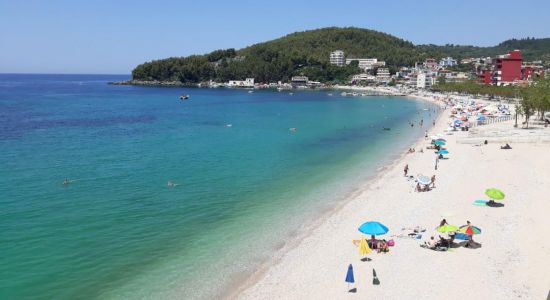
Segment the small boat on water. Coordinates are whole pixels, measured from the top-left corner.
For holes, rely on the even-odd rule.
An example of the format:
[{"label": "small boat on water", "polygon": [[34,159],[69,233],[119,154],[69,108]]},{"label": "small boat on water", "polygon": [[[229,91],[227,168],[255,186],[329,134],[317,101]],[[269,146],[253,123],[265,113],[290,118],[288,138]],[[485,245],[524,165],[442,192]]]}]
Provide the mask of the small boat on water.
[{"label": "small boat on water", "polygon": [[249,91],[247,92],[249,93],[253,93],[253,91],[251,90]]},{"label": "small boat on water", "polygon": [[189,99],[190,96],[188,95],[180,95],[180,100],[185,100]]},{"label": "small boat on water", "polygon": [[387,127],[386,127],[382,127],[384,128],[382,129],[388,131],[392,129]]}]

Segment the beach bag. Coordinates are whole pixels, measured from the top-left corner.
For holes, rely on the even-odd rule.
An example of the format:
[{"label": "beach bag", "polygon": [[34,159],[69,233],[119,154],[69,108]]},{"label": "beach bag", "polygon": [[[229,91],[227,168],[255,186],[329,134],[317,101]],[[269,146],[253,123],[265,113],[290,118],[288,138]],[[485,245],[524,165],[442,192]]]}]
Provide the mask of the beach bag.
[{"label": "beach bag", "polygon": [[395,246],[395,241],[392,239],[390,239],[387,243],[388,246],[391,247]]},{"label": "beach bag", "polygon": [[377,276],[375,269],[373,269],[373,285],[380,285],[380,282]]}]

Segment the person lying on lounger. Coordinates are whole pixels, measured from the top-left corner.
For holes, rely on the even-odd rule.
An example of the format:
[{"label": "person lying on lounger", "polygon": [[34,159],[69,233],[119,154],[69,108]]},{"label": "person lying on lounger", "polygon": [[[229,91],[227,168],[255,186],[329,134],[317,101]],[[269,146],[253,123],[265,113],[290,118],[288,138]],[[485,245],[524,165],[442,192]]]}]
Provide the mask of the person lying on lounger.
[{"label": "person lying on lounger", "polygon": [[389,247],[387,242],[384,238],[384,240],[380,240],[378,241],[376,249],[378,253],[384,253],[389,252]]}]

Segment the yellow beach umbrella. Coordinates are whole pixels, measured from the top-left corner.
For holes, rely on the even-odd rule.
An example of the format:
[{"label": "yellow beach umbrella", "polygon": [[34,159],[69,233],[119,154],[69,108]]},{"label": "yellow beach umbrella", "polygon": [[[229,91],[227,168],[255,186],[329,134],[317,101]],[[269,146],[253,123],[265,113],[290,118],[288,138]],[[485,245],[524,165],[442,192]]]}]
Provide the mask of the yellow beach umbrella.
[{"label": "yellow beach umbrella", "polygon": [[439,227],[437,227],[437,231],[440,232],[444,233],[458,231],[459,229],[459,227],[453,225],[447,224],[444,225]]}]

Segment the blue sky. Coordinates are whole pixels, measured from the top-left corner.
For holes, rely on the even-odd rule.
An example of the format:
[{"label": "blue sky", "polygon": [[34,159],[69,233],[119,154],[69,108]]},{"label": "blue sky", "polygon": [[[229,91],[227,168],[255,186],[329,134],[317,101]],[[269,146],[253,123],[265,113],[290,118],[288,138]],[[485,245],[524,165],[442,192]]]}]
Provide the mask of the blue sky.
[{"label": "blue sky", "polygon": [[0,72],[31,73],[82,73],[129,74],[135,65],[152,59],[193,54],[200,54],[221,48],[238,48],[279,37],[292,32],[331,26],[355,26],[383,31],[415,43],[494,45],[508,38],[535,37],[550,37],[550,0],[524,1],[472,1],[468,0],[456,1],[409,0],[379,1],[374,0],[352,1],[341,0],[325,1],[237,1],[171,1],[163,0],[155,1],[127,0],[65,1],[60,0],[40,1],[30,0],[14,1],[0,0]]}]

